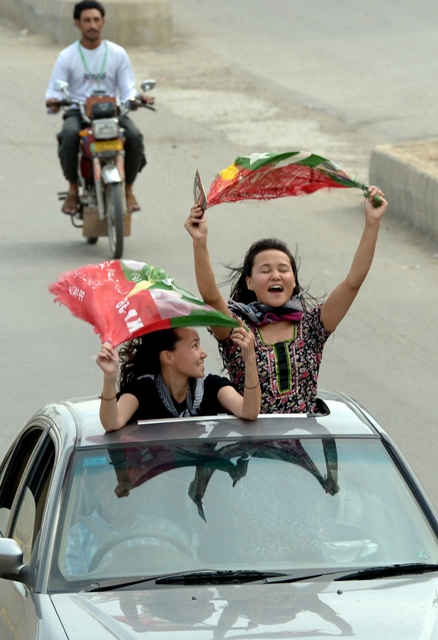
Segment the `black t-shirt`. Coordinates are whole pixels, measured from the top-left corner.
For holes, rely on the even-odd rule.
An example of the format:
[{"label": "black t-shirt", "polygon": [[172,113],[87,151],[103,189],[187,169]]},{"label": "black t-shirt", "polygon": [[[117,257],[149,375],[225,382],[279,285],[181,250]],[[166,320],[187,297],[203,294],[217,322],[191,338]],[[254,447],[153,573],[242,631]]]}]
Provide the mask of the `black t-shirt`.
[{"label": "black t-shirt", "polygon": [[[117,395],[117,398],[126,393],[129,393],[135,396],[139,402],[139,407],[130,420],[136,421],[138,420],[157,419],[175,417],[168,410],[162,402],[160,397],[156,389],[154,379],[145,377],[125,385]],[[217,395],[221,388],[227,386],[234,386],[227,378],[212,374],[207,374],[204,380],[204,395],[196,415],[202,416],[209,415],[215,415],[226,412],[218,400]],[[172,398],[176,411],[180,414],[186,407],[186,402],[178,403]]]}]

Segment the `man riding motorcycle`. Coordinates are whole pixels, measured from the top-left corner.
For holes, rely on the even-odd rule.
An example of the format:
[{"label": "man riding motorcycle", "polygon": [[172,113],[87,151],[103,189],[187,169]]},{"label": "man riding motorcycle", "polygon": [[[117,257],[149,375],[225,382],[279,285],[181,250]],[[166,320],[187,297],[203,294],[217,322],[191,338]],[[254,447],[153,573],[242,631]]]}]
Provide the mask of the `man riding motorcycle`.
[{"label": "man riding motorcycle", "polygon": [[[136,85],[132,66],[127,53],[121,46],[101,38],[101,33],[105,23],[105,10],[102,4],[96,0],[83,0],[75,5],[73,15],[75,26],[81,31],[81,39],[60,52],[54,67],[46,95],[46,105],[51,113],[57,113],[60,107],[55,84],[59,80],[68,82],[71,97],[76,100],[83,101],[97,91],[109,96],[118,96],[121,102],[134,98],[136,94]],[[79,205],[78,177],[77,169],[79,142],[79,132],[84,126],[79,110],[75,108],[71,108],[66,111],[62,131],[57,135],[59,144],[58,152],[63,172],[69,183],[68,194],[62,208],[63,213],[75,216]],[[133,192],[133,184],[137,174],[146,164],[142,134],[127,115],[119,115],[119,123],[124,130],[125,144],[126,201],[129,211],[138,211],[140,207]],[[147,104],[154,104],[154,97],[143,94],[140,99]]]}]

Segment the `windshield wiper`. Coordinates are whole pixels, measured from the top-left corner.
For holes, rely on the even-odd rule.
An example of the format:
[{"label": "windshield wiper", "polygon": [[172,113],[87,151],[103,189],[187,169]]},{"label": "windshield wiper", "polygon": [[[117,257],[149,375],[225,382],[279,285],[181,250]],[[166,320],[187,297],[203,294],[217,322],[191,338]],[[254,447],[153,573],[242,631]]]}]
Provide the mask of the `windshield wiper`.
[{"label": "windshield wiper", "polygon": [[267,583],[268,578],[278,577],[287,575],[279,572],[252,570],[208,570],[206,571],[196,571],[166,576],[156,579],[156,584],[240,584],[260,580]]},{"label": "windshield wiper", "polygon": [[325,576],[339,575],[340,570],[326,572],[322,571],[315,573],[302,574],[304,573],[284,574],[278,574],[285,576],[278,579],[275,576],[274,579],[270,579],[266,580],[266,583],[271,584],[275,584],[290,583],[327,577]]},{"label": "windshield wiper", "polygon": [[206,570],[202,571],[182,572],[181,573],[143,577],[125,581],[110,580],[92,584],[84,588],[83,592],[100,592],[119,589],[149,582],[154,582],[158,585],[166,584],[173,585],[182,584],[186,585],[195,584],[240,584],[260,580],[267,583],[268,578],[286,576],[284,573],[253,570]]},{"label": "windshield wiper", "polygon": [[328,576],[335,576],[332,581],[377,579],[401,575],[418,574],[429,572],[438,571],[438,564],[416,563],[409,563],[405,564],[398,564],[365,568],[353,572],[338,570],[326,572],[320,571],[317,573],[301,574],[290,574],[285,577],[270,579],[265,582],[270,584],[283,583],[290,583],[321,578],[323,579]]},{"label": "windshield wiper", "polygon": [[142,577],[124,581],[112,580],[91,584],[85,588],[83,592],[101,592],[125,588],[154,581],[156,585],[188,585],[241,584],[258,581],[265,584],[271,584],[290,583],[334,576],[333,581],[368,580],[405,575],[416,575],[434,571],[438,571],[438,564],[412,563],[365,568],[349,573],[338,570],[327,572],[321,571],[316,573],[302,574],[289,574],[271,571],[245,570],[211,570],[184,572],[166,575]]},{"label": "windshield wiper", "polygon": [[381,566],[366,568],[334,578],[334,581],[363,580],[376,579],[397,576],[417,574],[420,574],[428,572],[438,571],[438,564],[416,563],[408,563],[404,564],[397,564],[386,566]]},{"label": "windshield wiper", "polygon": [[156,575],[151,577],[142,577],[129,580],[122,581],[118,580],[110,580],[99,582],[93,583],[89,585],[82,590],[85,592],[101,592],[120,589],[121,588],[128,587],[134,585],[148,582],[156,580]]}]

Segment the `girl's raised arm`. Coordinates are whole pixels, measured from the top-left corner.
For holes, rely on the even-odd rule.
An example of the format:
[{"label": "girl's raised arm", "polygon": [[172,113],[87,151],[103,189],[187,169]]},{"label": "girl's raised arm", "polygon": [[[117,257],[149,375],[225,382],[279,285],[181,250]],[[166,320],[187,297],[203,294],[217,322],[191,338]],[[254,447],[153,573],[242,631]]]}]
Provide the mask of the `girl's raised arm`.
[{"label": "girl's raised arm", "polygon": [[[231,315],[225,299],[220,292],[216,282],[210,259],[207,242],[208,228],[204,213],[201,207],[197,205],[192,208],[189,216],[184,225],[193,240],[195,272],[199,292],[204,302],[219,311],[227,315]],[[219,340],[225,340],[230,334],[232,329],[221,327],[212,327],[213,335]]]},{"label": "girl's raised arm", "polygon": [[248,420],[255,420],[260,412],[261,400],[261,391],[258,374],[254,344],[254,338],[251,332],[245,328],[244,323],[239,319],[240,327],[233,329],[231,336],[232,340],[240,346],[245,365],[244,393],[242,397],[233,387],[229,386],[222,387],[219,391],[218,398],[223,407],[238,417]]},{"label": "girl's raised arm", "polygon": [[[369,196],[364,202],[365,226],[362,236],[347,277],[331,293],[321,307],[321,319],[326,331],[334,331],[346,314],[354,300],[370,269],[373,259],[376,246],[381,219],[385,212],[388,204],[380,190],[372,185],[369,190]],[[372,201],[375,196],[379,196],[382,201],[379,207],[374,208]]]},{"label": "girl's raised arm", "polygon": [[119,357],[117,351],[109,342],[105,342],[102,346],[96,359],[97,363],[104,373],[104,379],[103,390],[101,396],[100,417],[102,425],[106,431],[113,431],[122,428],[130,419],[138,408],[139,404],[137,399],[134,395],[127,393],[122,395],[117,402],[116,394],[116,384],[119,366]]}]

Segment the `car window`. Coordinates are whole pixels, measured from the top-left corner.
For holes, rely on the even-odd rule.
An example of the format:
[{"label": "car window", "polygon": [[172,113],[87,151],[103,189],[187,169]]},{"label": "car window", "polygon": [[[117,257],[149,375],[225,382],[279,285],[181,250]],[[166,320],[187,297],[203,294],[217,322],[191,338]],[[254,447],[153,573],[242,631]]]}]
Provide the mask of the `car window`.
[{"label": "car window", "polygon": [[151,575],[206,569],[310,570],[348,568],[423,561],[438,562],[438,548],[436,536],[412,493],[379,438],[304,438],[298,439],[246,439],[133,445],[76,452],[57,542],[56,566],[65,581]]},{"label": "car window", "polygon": [[44,432],[41,427],[35,426],[26,431],[17,441],[11,449],[0,470],[0,533],[2,537],[6,536],[9,523],[11,510],[17,491],[27,467],[28,462],[35,450]]},{"label": "car window", "polygon": [[31,467],[28,472],[12,518],[10,537],[14,538],[23,550],[23,556],[25,564],[30,563],[33,546],[41,527],[43,515],[55,459],[55,446],[50,436],[47,435],[35,457]]}]

